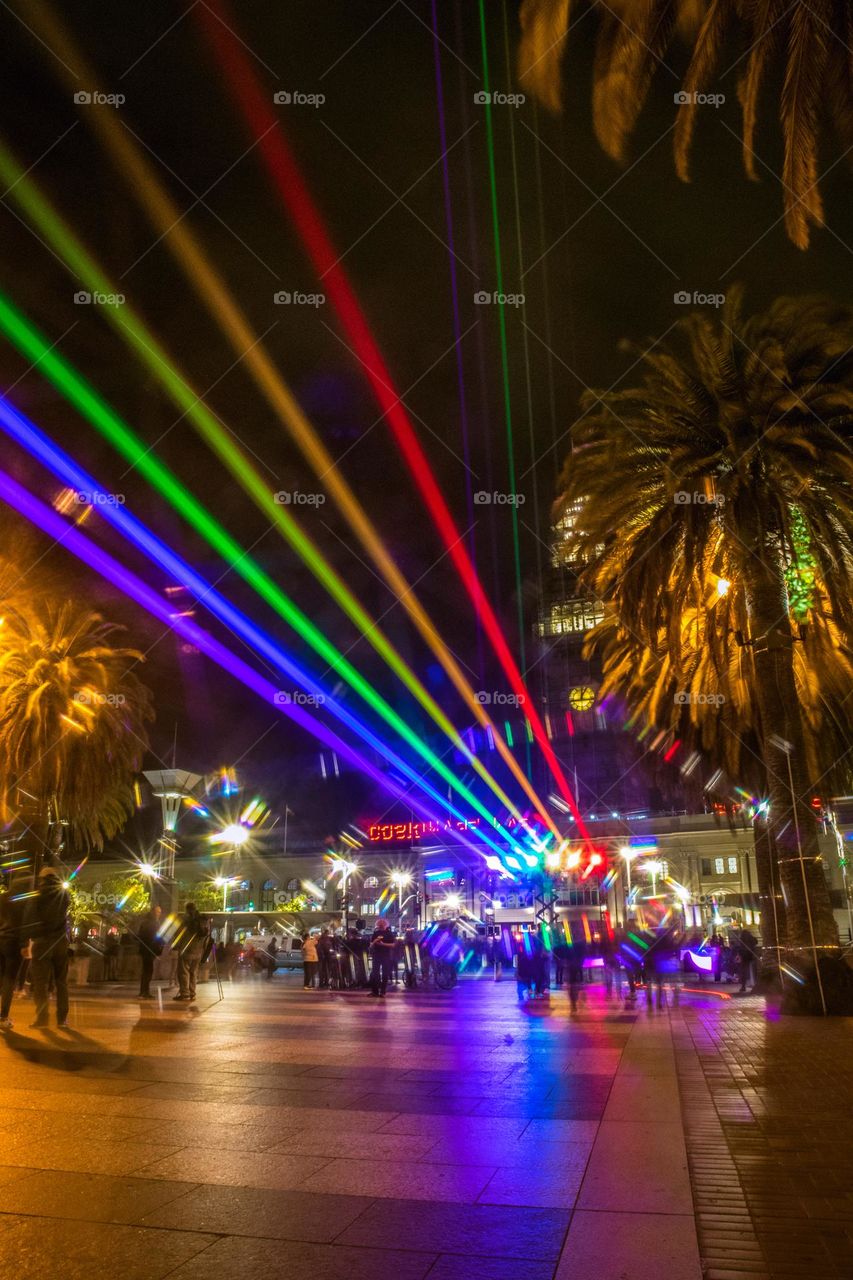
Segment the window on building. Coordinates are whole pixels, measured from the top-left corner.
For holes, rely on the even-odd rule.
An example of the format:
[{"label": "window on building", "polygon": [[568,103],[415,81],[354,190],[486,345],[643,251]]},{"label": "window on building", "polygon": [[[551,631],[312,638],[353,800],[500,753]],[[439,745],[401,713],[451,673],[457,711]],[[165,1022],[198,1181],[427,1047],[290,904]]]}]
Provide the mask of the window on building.
[{"label": "window on building", "polygon": [[603,604],[597,601],[580,599],[559,601],[552,604],[549,611],[541,617],[538,626],[539,633],[542,637],[584,632],[603,620],[604,614]]},{"label": "window on building", "polygon": [[712,866],[710,858],[701,858],[701,875],[706,878],[712,874]]},{"label": "window on building", "polygon": [[725,874],[725,869],[724,860],[721,856],[714,859],[714,866],[715,874],[720,875]]},{"label": "window on building", "polygon": [[367,876],[364,881],[364,888],[377,888],[379,885],[379,880],[377,876]]},{"label": "window on building", "polygon": [[739,869],[738,858],[735,856],[729,856],[727,860],[729,874],[737,874]]},{"label": "window on building", "polygon": [[292,897],[298,894],[300,888],[298,879],[294,878],[287,882],[287,891]]},{"label": "window on building", "polygon": [[275,880],[269,879],[262,884],[260,892],[260,910],[266,912],[275,910]]}]

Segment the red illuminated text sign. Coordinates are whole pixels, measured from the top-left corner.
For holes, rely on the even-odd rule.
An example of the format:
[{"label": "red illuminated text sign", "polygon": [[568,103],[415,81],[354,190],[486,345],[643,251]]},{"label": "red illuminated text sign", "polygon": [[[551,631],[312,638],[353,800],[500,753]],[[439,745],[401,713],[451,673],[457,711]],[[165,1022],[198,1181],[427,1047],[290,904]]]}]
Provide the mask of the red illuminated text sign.
[{"label": "red illuminated text sign", "polygon": [[480,823],[479,817],[465,821],[459,820],[449,820],[443,823],[432,821],[401,823],[376,823],[368,825],[368,838],[370,842],[413,842],[429,836],[436,836],[478,827]]}]

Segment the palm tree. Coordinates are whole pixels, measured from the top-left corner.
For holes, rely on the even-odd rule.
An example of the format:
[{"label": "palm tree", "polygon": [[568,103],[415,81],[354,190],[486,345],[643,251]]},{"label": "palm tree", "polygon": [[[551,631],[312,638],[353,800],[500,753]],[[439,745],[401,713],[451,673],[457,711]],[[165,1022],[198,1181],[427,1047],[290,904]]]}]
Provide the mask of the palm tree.
[{"label": "palm tree", "polygon": [[[771,833],[786,910],[785,946],[801,971],[815,952],[837,948],[838,938],[822,868],[810,799],[818,782],[814,738],[831,726],[836,739],[847,736],[849,718],[832,715],[820,696],[845,687],[842,662],[849,664],[853,618],[853,453],[850,446],[853,405],[853,312],[824,298],[779,299],[762,315],[746,318],[736,289],[717,318],[695,313],[682,318],[669,341],[638,357],[644,373],[639,387],[585,396],[582,415],[572,428],[572,451],[564,470],[561,504],[583,503],[573,535],[586,586],[613,610],[622,661],[633,661],[639,673],[665,655],[669,673],[691,700],[684,704],[692,715],[695,694],[724,696],[714,730],[707,701],[700,715],[708,746],[754,733],[767,782]],[[844,646],[836,675],[817,681],[806,660],[819,649],[829,670],[831,644]],[[805,636],[792,626],[792,583],[799,609],[808,604]]]},{"label": "palm tree", "polygon": [[113,643],[118,627],[103,621],[99,614],[69,603],[57,604],[48,596],[28,596],[6,615],[0,636],[0,760],[4,806],[14,811],[22,796],[29,799],[38,816],[31,828],[36,841],[34,867],[55,855],[59,820],[67,824],[73,841],[85,848],[99,848],[122,827],[133,806],[132,782],[147,744],[144,724],[152,718],[150,694],[131,669],[144,658],[139,652]]},{"label": "palm tree", "polygon": [[[822,124],[829,120],[837,133],[843,153],[853,145],[853,102],[849,50],[853,40],[853,19],[848,0],[593,0],[601,10],[594,69],[593,122],[600,144],[616,161],[624,158],[626,143],[645,101],[654,72],[680,35],[693,48],[682,87],[675,136],[675,158],[678,175],[688,181],[689,158],[695,123],[696,95],[708,92],[724,48],[736,49],[730,68],[740,67],[738,90],[743,116],[743,159],[748,177],[757,179],[754,144],[761,92],[766,80],[781,82],[779,109],[785,149],[783,175],[785,223],[789,237],[802,249],[808,246],[810,225],[823,225],[823,209],[818,182],[818,147]],[[561,58],[569,31],[570,0],[523,0],[520,13],[522,33],[518,69],[522,84],[554,112],[561,108]]]},{"label": "palm tree", "polygon": [[[752,692],[753,671],[748,649],[727,642],[733,633],[733,622],[747,623],[731,615],[728,589],[721,593],[714,584],[727,582],[706,570],[703,576],[711,584],[701,608],[688,607],[675,645],[662,629],[654,647],[642,647],[612,609],[587,638],[585,656],[602,656],[601,699],[615,697],[657,728],[669,729],[668,745],[681,744],[669,767],[683,766],[682,786],[701,784],[711,800],[725,803],[733,822],[736,808],[749,813],[746,797],[765,797],[768,785]],[[794,673],[802,715],[807,777],[817,780],[822,796],[847,791],[851,776],[850,722],[853,705],[853,652],[843,646],[839,633],[825,618],[824,602],[815,594],[802,641],[793,647]],[[784,932],[785,910],[763,808],[759,803],[752,815],[768,981],[776,970],[775,949]]]}]

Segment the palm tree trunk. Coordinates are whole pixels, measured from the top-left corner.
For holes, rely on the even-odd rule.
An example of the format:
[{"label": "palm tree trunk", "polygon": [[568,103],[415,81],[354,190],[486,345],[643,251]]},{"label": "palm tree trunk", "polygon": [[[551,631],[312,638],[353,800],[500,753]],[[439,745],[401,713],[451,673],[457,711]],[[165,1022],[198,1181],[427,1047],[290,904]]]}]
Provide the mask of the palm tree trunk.
[{"label": "palm tree trunk", "polygon": [[752,633],[756,698],[760,717],[763,760],[767,771],[770,807],[769,834],[775,850],[780,884],[785,903],[786,936],[783,943],[796,969],[812,968],[815,958],[840,945],[819,849],[817,824],[810,805],[811,785],[806,774],[802,725],[793,667],[793,637],[790,629],[787,594],[779,552],[765,543],[760,561],[752,560],[752,576],[744,585]]},{"label": "palm tree trunk", "polygon": [[779,988],[779,948],[784,946],[786,936],[784,900],[780,891],[779,874],[767,819],[763,814],[758,814],[753,822],[754,846],[761,917],[761,929],[762,949],[758,986],[764,993]]}]

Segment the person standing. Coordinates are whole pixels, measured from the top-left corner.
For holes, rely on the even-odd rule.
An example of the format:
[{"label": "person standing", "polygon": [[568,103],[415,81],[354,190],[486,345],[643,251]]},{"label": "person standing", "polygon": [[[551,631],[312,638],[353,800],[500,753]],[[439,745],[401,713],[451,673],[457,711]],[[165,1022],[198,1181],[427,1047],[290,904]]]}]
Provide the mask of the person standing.
[{"label": "person standing", "polygon": [[397,940],[395,932],[384,918],[380,917],[377,921],[375,929],[370,941],[371,971],[371,996],[384,998],[389,981],[394,971]]},{"label": "person standing", "polygon": [[721,981],[724,944],[723,938],[719,935],[715,929],[708,941],[707,946],[712,958],[712,969],[715,983],[719,984]]},{"label": "person standing", "polygon": [[757,938],[745,927],[740,929],[737,938],[737,952],[739,963],[740,983],[739,994],[747,994],[747,983],[754,986],[757,973],[758,947]]},{"label": "person standing", "polygon": [[175,942],[178,955],[177,977],[180,991],[172,998],[176,1001],[193,1002],[196,997],[196,987],[198,971],[208,938],[208,926],[193,902],[187,902],[181,919],[180,926]]},{"label": "person standing", "polygon": [[105,942],[104,953],[104,977],[106,981],[117,981],[118,977],[119,949],[118,935],[111,930]]},{"label": "person standing", "polygon": [[36,895],[28,900],[21,941],[31,943],[31,975],[36,1012],[32,1028],[45,1028],[48,1024],[48,1003],[51,980],[55,989],[57,1024],[58,1028],[66,1028],[69,1008],[68,982],[68,920],[69,898],[54,867],[47,866],[41,869]]},{"label": "person standing", "polygon": [[277,968],[277,959],[279,948],[278,941],[275,935],[273,935],[265,950],[267,957],[269,958],[266,969],[266,976],[267,980],[271,980]]},{"label": "person standing", "polygon": [[10,892],[6,892],[0,898],[0,1030],[9,1030],[13,1025],[9,1016],[18,972],[23,962],[21,944],[22,902],[14,898]]},{"label": "person standing", "polygon": [[319,969],[318,974],[318,984],[320,988],[329,989],[332,983],[332,964],[334,948],[333,940],[328,927],[323,927],[317,941],[317,952]]},{"label": "person standing", "polygon": [[310,933],[304,936],[302,943],[303,966],[304,972],[304,985],[306,989],[313,988],[315,984],[314,980],[317,975],[319,962],[318,953],[318,939]]},{"label": "person standing", "polygon": [[139,949],[141,960],[141,971],[139,999],[153,999],[150,988],[156,958],[163,952],[163,942],[159,937],[159,929],[162,911],[159,905],[154,905],[142,918],[138,932]]}]

